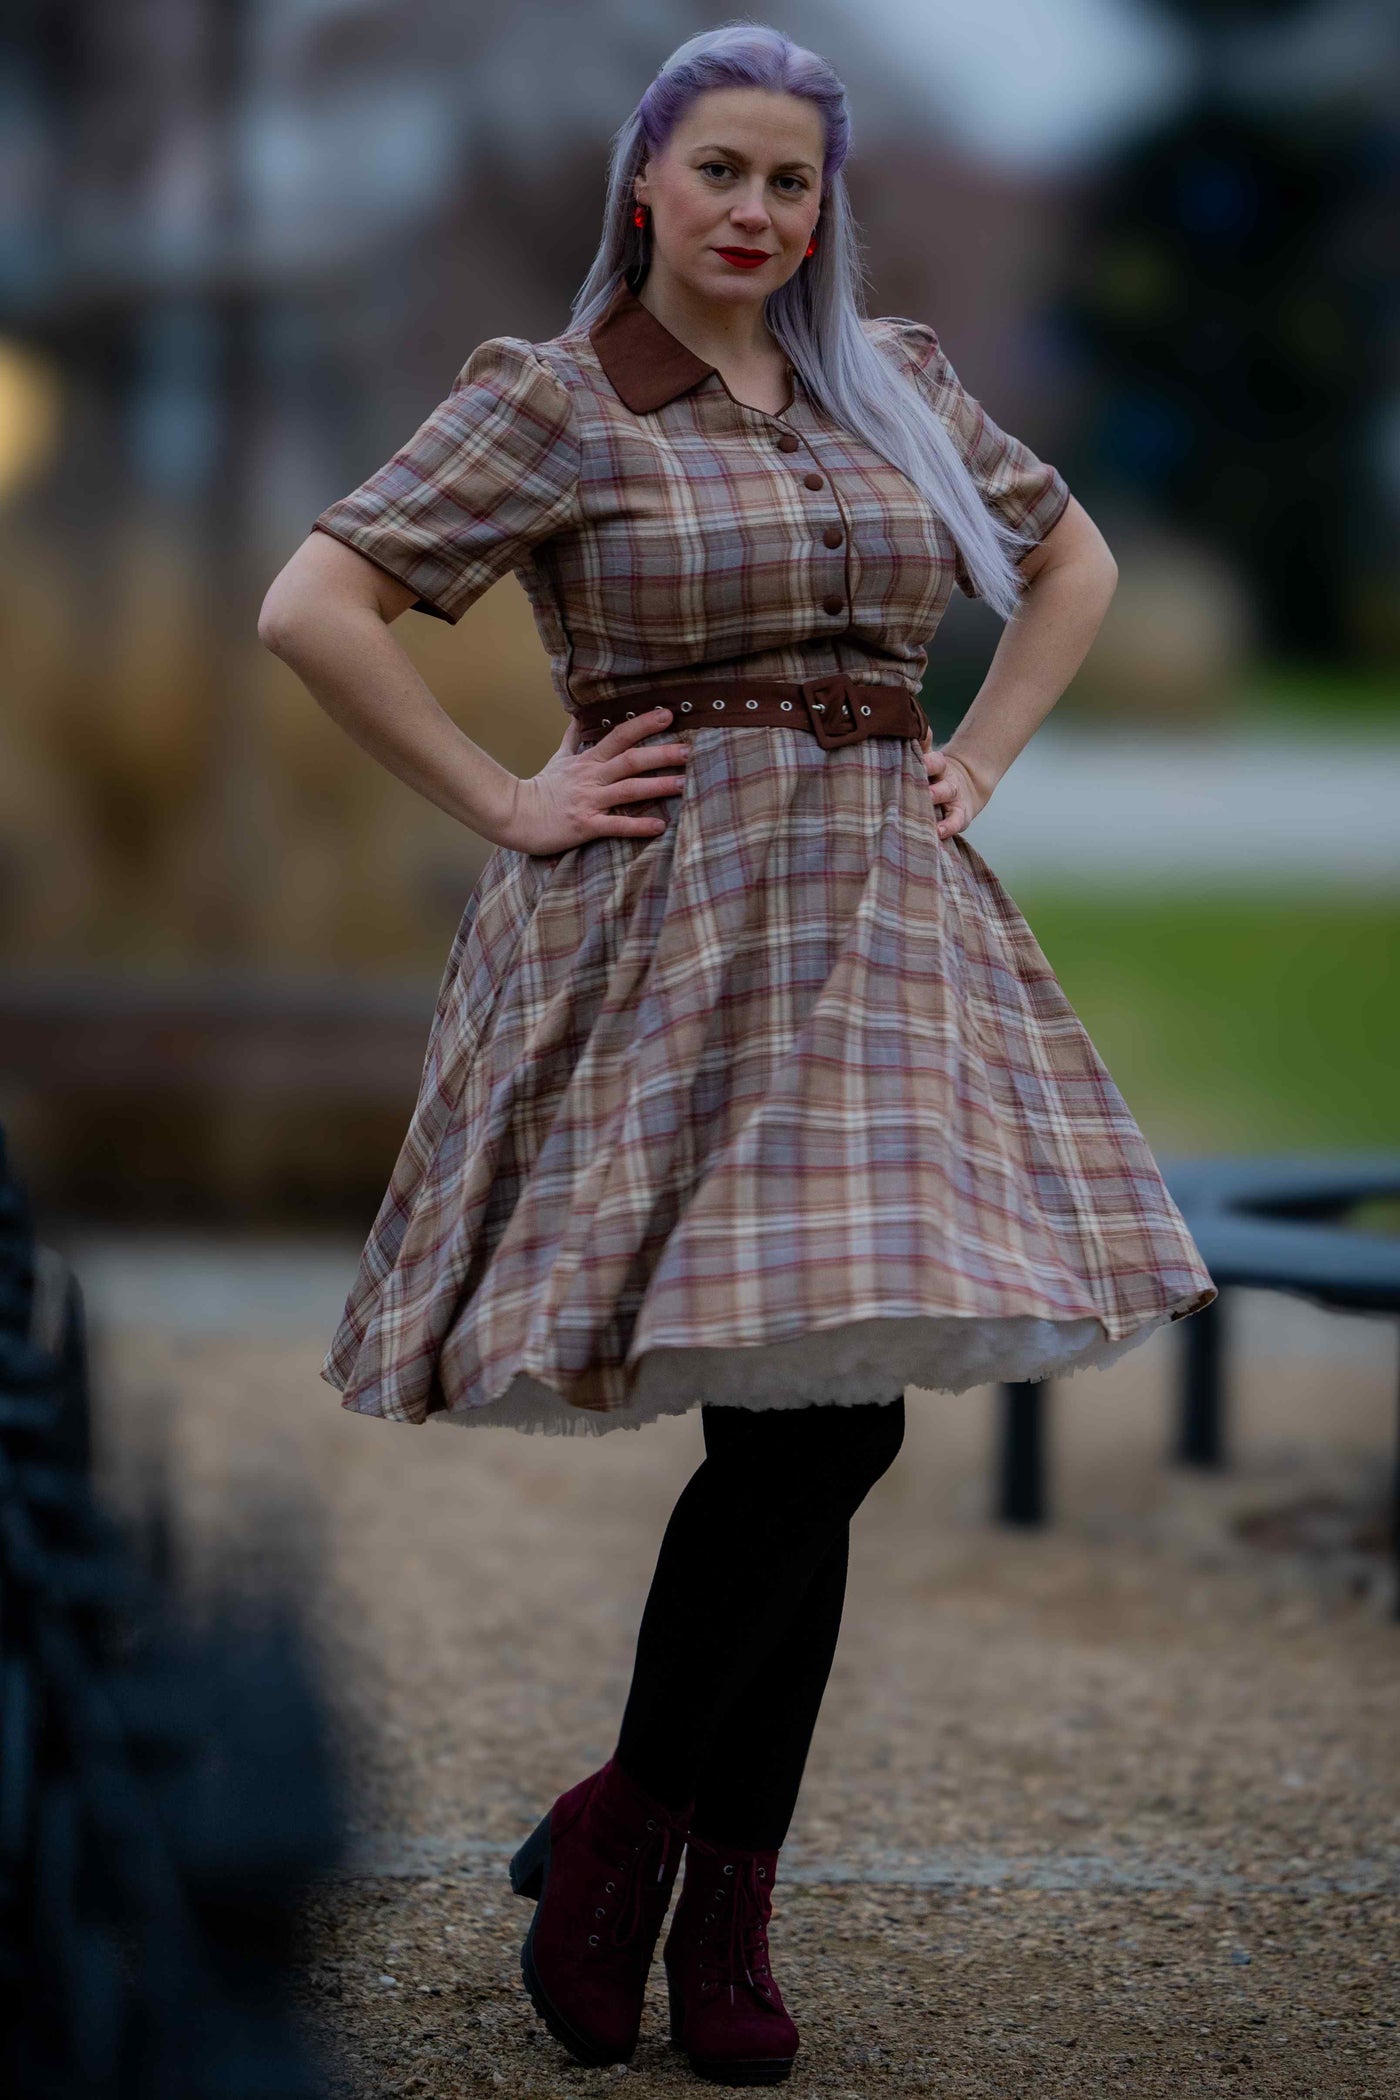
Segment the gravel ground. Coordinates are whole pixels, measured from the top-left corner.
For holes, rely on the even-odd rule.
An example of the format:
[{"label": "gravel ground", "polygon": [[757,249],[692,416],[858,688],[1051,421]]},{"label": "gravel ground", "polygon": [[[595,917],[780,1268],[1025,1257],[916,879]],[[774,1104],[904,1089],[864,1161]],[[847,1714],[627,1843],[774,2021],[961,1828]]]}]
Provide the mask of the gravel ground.
[{"label": "gravel ground", "polygon": [[[1318,1319],[1335,1355],[1249,1353],[1236,1383],[1229,1473],[1196,1476],[1165,1465],[1173,1338],[1053,1390],[1052,1526],[1016,1532],[988,1522],[996,1396],[910,1393],[906,1446],[856,1518],[843,1634],[775,1895],[773,1966],[804,2043],[788,2089],[797,2099],[858,2094],[1240,2096],[1400,2096],[1400,2000],[1393,1953],[1400,1914],[1400,1641],[1382,1548],[1394,1423],[1393,1332]],[[557,1792],[609,1755],[626,1691],[637,1623],[669,1506],[702,1453],[697,1416],[590,1440],[386,1424],[347,1414],[316,1374],[325,1336],[183,1333],[170,1326],[96,1324],[101,1467],[115,1500],[133,1492],[136,1456],[151,1435],[165,1439],[186,1564],[194,1581],[226,1552],[278,1558],[298,1583],[353,1776],[353,1849],[307,1911],[299,1995],[337,2094],[450,2096],[698,2088],[666,2043],[659,1959],[634,2064],[601,2073],[578,2067],[538,2025],[519,1980],[518,1950],[531,1910],[509,1892],[504,1862]]]}]

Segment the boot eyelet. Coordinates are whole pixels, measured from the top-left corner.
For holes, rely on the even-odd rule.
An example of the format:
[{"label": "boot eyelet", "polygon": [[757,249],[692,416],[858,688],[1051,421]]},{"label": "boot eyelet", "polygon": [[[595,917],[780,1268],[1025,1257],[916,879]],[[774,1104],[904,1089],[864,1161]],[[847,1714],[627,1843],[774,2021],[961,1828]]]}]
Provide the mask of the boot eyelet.
[{"label": "boot eyelet", "polygon": [[766,1878],[766,1870],[760,1867],[758,1871],[759,1878]]},{"label": "boot eyelet", "polygon": [[602,1918],[607,1914],[603,1907],[595,1908],[595,1917]]},{"label": "boot eyelet", "polygon": [[727,1875],[732,1875],[734,1868],[732,1863],[726,1863],[723,1868],[723,1872]]},{"label": "boot eyelet", "polygon": [[588,1944],[596,1946],[599,1942],[599,1935],[593,1934],[588,1936]]},{"label": "boot eyelet", "polygon": [[646,1826],[647,1830],[653,1830],[657,1827],[656,1822],[652,1819],[647,1819]]},{"label": "boot eyelet", "polygon": [[605,1884],[606,1892],[610,1893],[615,1891],[615,1882],[610,1881]]}]

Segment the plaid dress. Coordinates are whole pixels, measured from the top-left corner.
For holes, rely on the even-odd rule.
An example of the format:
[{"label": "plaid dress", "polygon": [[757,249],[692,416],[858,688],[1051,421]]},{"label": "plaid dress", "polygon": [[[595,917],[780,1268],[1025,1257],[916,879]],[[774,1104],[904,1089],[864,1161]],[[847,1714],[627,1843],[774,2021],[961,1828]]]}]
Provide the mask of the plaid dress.
[{"label": "plaid dress", "polygon": [[[1103,1366],[1217,1294],[1145,1140],[1014,902],[965,834],[942,840],[918,743],[885,737],[825,750],[807,730],[759,726],[686,729],[691,755],[659,836],[602,837],[548,856],[497,847],[466,903],[439,988],[417,1103],[320,1375],[362,1414],[557,1433],[606,1432],[714,1401],[762,1408],[893,1399],[908,1385],[952,1391]],[[930,641],[955,587],[976,595],[949,533],[906,477],[822,411],[793,371],[790,404],[776,415],[745,405],[622,284],[592,331],[485,341],[405,448],[314,522],[418,592],[415,609],[453,622],[508,569],[527,589],[561,704],[655,705],[669,682],[846,675],[919,689]],[[1070,500],[1062,475],[1000,429],[961,385],[931,327],[888,315],[861,325],[945,421],[989,506],[1040,540]]]}]

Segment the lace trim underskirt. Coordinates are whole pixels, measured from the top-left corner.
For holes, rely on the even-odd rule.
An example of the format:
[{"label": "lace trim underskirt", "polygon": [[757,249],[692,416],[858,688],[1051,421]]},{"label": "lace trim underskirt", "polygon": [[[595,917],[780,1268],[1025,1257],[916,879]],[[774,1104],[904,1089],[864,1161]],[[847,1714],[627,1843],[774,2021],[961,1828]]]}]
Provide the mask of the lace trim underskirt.
[{"label": "lace trim underskirt", "polygon": [[427,1420],[454,1426],[500,1426],[538,1434],[600,1434],[684,1413],[705,1402],[764,1409],[888,1402],[910,1387],[957,1393],[988,1384],[1031,1382],[1111,1365],[1178,1315],[1170,1308],[1113,1340],[1095,1317],[1062,1321],[1030,1316],[973,1319],[950,1316],[881,1317],[806,1332],[788,1341],[745,1347],[653,1347],[641,1358],[630,1404],[605,1410],[572,1405],[535,1377],[519,1372],[504,1392],[488,1403],[431,1414]]}]

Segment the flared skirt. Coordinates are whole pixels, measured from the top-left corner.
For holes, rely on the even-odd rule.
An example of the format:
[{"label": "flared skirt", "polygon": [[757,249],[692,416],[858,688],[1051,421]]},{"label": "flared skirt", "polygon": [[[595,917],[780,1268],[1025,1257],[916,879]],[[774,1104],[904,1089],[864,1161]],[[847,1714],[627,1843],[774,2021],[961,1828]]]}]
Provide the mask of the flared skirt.
[{"label": "flared skirt", "polygon": [[682,792],[659,802],[668,827],[654,838],[598,838],[552,856],[494,850],[469,898],[440,983],[416,1106],[321,1372],[351,1410],[417,1424],[430,1420],[569,1434],[632,1426],[709,1401],[763,1407],[886,1401],[910,1386],[947,1392],[1104,1366],[1217,1294],[1145,1139],[1011,896],[966,835],[942,840],[918,746],[884,737],[827,752],[808,735],[753,726],[695,731]]}]

